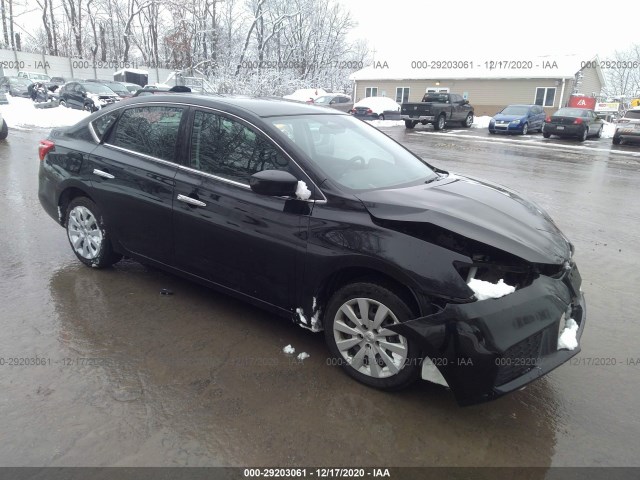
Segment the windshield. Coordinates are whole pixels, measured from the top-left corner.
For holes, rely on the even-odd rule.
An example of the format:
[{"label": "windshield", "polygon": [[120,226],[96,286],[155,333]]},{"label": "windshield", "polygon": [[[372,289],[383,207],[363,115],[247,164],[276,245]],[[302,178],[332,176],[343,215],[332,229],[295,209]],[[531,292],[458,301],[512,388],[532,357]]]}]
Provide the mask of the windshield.
[{"label": "windshield", "polygon": [[108,83],[110,84],[106,84],[106,86],[116,93],[120,93],[129,94],[129,90],[123,85],[116,83]]},{"label": "windshield", "polygon": [[84,83],[83,85],[87,92],[95,94],[108,95],[113,95],[114,93],[112,90],[104,85],[96,83]]},{"label": "windshield", "polygon": [[630,110],[625,113],[624,118],[635,119],[640,119],[640,110]]},{"label": "windshield", "polygon": [[294,143],[306,153],[311,161],[332,181],[350,190],[366,190],[387,188],[431,181],[438,176],[428,165],[378,130],[350,116],[334,115],[308,115],[304,116],[277,117],[266,119],[279,129],[284,140]]},{"label": "windshield", "polygon": [[31,82],[30,80],[22,78],[15,78],[9,80],[11,84],[18,85],[22,85],[27,86],[34,82]]},{"label": "windshield", "polygon": [[530,107],[522,106],[509,106],[502,110],[501,114],[506,115],[514,115],[523,116],[528,114],[529,108]]}]

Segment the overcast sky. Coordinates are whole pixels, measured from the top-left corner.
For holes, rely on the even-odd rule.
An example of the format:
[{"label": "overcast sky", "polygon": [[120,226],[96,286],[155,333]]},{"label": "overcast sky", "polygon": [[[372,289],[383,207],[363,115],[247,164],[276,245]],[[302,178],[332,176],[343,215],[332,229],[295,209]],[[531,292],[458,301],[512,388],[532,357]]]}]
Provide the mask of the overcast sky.
[{"label": "overcast sky", "polygon": [[[503,60],[521,60],[521,56],[562,55],[573,54],[584,55],[587,61],[596,53],[603,59],[613,54],[615,50],[625,50],[634,43],[640,44],[640,0],[614,0],[607,2],[596,2],[565,0],[527,2],[510,0],[493,1],[453,0],[442,1],[424,0],[337,0],[348,8],[359,25],[352,33],[353,37],[368,39],[371,50],[375,49],[375,60],[403,58],[413,60],[472,60],[471,55],[485,59],[501,56]],[[596,4],[601,9],[594,12]]]}]

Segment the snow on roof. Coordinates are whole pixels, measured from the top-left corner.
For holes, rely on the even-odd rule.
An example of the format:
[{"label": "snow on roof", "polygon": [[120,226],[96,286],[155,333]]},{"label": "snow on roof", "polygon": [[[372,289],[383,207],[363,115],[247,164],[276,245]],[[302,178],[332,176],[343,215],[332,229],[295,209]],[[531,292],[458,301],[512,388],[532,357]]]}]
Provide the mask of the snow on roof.
[{"label": "snow on roof", "polygon": [[136,74],[142,74],[147,75],[150,73],[146,70],[136,69],[131,68],[127,68],[118,71],[113,74],[114,75],[122,74],[124,71]]},{"label": "snow on roof", "polygon": [[[376,61],[371,65],[351,74],[350,80],[390,80],[455,79],[494,79],[557,78],[572,78],[587,64],[597,57],[589,58],[577,55],[568,55],[564,56],[546,56],[517,59],[503,58],[479,58],[467,61],[466,68],[455,68],[456,64],[465,67],[464,61],[445,61],[439,62],[408,60],[398,60]],[[449,68],[431,68],[443,65]],[[595,62],[600,77],[599,64]]]}]

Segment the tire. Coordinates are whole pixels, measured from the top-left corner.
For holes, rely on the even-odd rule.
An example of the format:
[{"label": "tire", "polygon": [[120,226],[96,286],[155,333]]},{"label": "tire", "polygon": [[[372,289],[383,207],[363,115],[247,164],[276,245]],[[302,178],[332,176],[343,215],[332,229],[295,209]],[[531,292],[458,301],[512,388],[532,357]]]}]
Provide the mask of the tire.
[{"label": "tire", "polygon": [[[411,339],[398,335],[383,327],[391,324],[404,322],[414,317],[407,304],[387,287],[367,282],[361,282],[348,285],[337,291],[331,298],[328,304],[324,319],[325,327],[325,339],[331,354],[349,376],[366,385],[385,390],[396,390],[407,387],[419,377],[420,361],[419,347]],[[366,321],[362,321],[364,307],[367,311]],[[376,318],[382,308],[386,308],[386,313]],[[382,326],[373,327],[376,321]],[[377,359],[373,363],[370,358]]]},{"label": "tire", "polygon": [[494,130],[489,130],[489,133],[492,134],[496,134],[496,131]]},{"label": "tire", "polygon": [[444,128],[446,123],[446,119],[444,114],[441,114],[436,120],[434,124],[434,130],[438,131],[443,129]]},{"label": "tire", "polygon": [[417,122],[416,122],[409,120],[405,120],[405,128],[409,129],[413,129],[415,126]]},{"label": "tire", "polygon": [[385,118],[383,114],[379,114],[378,119],[379,120],[385,120]]},{"label": "tire", "polygon": [[612,143],[615,145],[620,145],[621,141],[621,138],[619,137],[615,137],[615,135],[612,139]]},{"label": "tire", "polygon": [[526,123],[523,126],[522,131],[522,135],[527,135],[528,133],[528,123],[524,122]]},{"label": "tire", "polygon": [[585,128],[582,133],[580,137],[579,136],[579,141],[583,142],[588,138],[589,134],[588,127],[585,127]]},{"label": "tire", "polygon": [[8,134],[8,127],[5,120],[3,119],[2,123],[2,127],[0,129],[0,140],[3,140],[7,138]]},{"label": "tire", "polygon": [[67,108],[67,104],[65,100],[64,99],[60,99],[59,102],[59,106]]},{"label": "tire", "polygon": [[92,113],[95,111],[92,104],[87,103],[83,105],[83,110]]},{"label": "tire", "polygon": [[93,201],[85,197],[77,197],[68,204],[66,215],[66,226],[67,234],[72,250],[80,261],[86,265],[96,268],[102,268],[111,266],[123,257],[113,251],[108,230],[105,225],[100,209]]},{"label": "tire", "polygon": [[596,135],[596,138],[600,139],[602,136],[603,127],[601,126]]},{"label": "tire", "polygon": [[547,139],[551,137],[551,134],[547,132],[546,133],[543,129],[543,136],[546,140]]},{"label": "tire", "polygon": [[469,113],[465,119],[462,123],[462,127],[466,128],[470,128],[473,123],[473,121],[474,117],[472,113]]}]

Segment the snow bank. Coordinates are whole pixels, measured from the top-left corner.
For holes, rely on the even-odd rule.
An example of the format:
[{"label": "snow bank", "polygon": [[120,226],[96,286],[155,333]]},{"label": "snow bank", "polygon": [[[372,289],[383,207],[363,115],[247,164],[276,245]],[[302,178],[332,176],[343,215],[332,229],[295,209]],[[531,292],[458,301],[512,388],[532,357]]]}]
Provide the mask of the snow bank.
[{"label": "snow bank", "polygon": [[294,348],[289,344],[283,348],[283,352],[286,354],[291,354],[295,353],[295,348]]},{"label": "snow bank", "polygon": [[564,329],[558,340],[558,344],[557,346],[558,350],[563,349],[574,350],[578,345],[577,336],[577,332],[579,327],[573,318],[571,318],[566,321]]},{"label": "snow bank", "polygon": [[311,194],[310,190],[307,187],[306,183],[303,181],[298,181],[298,183],[296,191],[296,197],[301,200],[307,200],[310,198]]},{"label": "snow bank", "polygon": [[7,94],[8,105],[0,105],[0,112],[7,124],[10,128],[20,127],[53,128],[73,125],[91,114],[85,111],[75,110],[60,106],[51,108],[36,109],[33,102],[27,98],[12,97]]},{"label": "snow bank", "polygon": [[604,138],[612,138],[614,135],[616,127],[616,124],[608,122],[604,122],[604,125],[601,137]]},{"label": "snow bank", "polygon": [[473,120],[472,128],[488,128],[490,121],[493,117],[489,116],[480,116],[478,117],[474,117],[474,122]]},{"label": "snow bank", "polygon": [[479,302],[480,301],[488,299],[499,298],[512,293],[515,291],[515,287],[505,284],[502,278],[497,284],[476,279],[473,279],[467,284],[474,292]]},{"label": "snow bank", "polygon": [[310,357],[310,355],[305,352],[301,352],[297,357],[298,360],[305,360],[305,359]]}]

